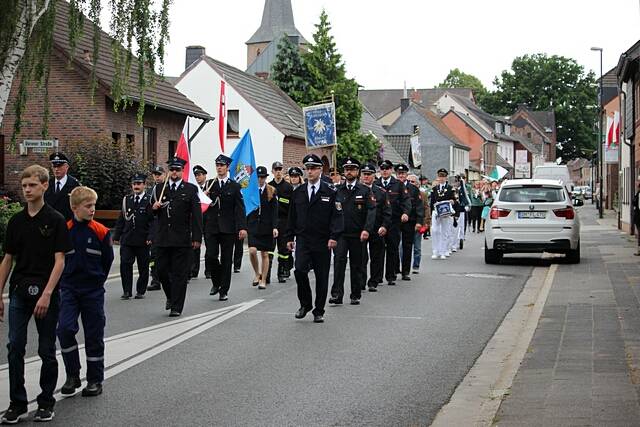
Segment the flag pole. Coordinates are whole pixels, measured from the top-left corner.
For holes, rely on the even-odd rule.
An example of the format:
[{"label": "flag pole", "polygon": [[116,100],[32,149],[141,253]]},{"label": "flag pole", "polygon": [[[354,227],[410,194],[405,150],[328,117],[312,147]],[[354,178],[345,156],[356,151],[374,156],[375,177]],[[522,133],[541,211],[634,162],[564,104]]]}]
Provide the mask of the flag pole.
[{"label": "flag pole", "polygon": [[[335,123],[334,122],[335,130],[335,139],[336,137],[335,143],[333,147],[333,166],[337,175],[338,171],[337,164],[337,127]],[[334,106],[334,112],[335,110],[335,94],[334,90],[331,90],[331,100]]]}]

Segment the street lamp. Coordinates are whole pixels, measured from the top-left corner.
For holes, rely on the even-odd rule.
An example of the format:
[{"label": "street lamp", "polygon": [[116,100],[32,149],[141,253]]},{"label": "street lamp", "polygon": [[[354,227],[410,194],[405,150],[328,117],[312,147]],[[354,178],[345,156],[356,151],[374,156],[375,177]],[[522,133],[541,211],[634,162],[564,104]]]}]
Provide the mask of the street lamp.
[{"label": "street lamp", "polygon": [[603,117],[604,115],[603,106],[603,49],[599,47],[591,47],[591,51],[598,51],[600,55],[600,72],[598,105],[599,117],[599,127],[600,133],[597,147],[598,151],[598,169],[599,181],[598,185],[599,191],[599,204],[598,208],[599,218],[603,219],[603,151],[602,146],[604,137],[603,128]]}]

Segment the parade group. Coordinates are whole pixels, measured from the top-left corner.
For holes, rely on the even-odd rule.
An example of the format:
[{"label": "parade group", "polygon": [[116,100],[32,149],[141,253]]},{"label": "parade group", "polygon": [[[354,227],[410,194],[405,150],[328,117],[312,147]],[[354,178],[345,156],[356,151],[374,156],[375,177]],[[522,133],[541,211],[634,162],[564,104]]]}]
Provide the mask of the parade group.
[{"label": "parade group", "polygon": [[[81,317],[85,341],[87,384],[82,391],[83,397],[101,395],[104,375],[104,289],[114,257],[112,243],[119,244],[122,299],[144,299],[146,291],[162,289],[166,296],[165,308],[173,318],[182,315],[189,280],[199,276],[201,260],[201,241],[205,241],[205,276],[213,282],[209,294],[225,302],[229,297],[233,271],[239,272],[246,238],[254,277],[248,285],[264,290],[270,284],[272,265],[277,263],[277,281],[284,284],[293,269],[300,306],[294,317],[301,320],[311,311],[315,324],[324,322],[325,304],[343,305],[346,266],[349,262],[349,303],[359,306],[363,291],[375,292],[382,282],[394,287],[398,276],[404,281],[411,281],[411,274],[419,274],[422,240],[432,240],[432,260],[444,260],[464,248],[465,232],[482,232],[499,183],[483,181],[469,184],[462,173],[449,178],[447,169],[439,169],[433,183],[410,172],[409,166],[388,161],[363,164],[349,156],[339,163],[341,171],[332,168],[329,176],[323,175],[323,163],[315,153],[302,158],[302,167],[293,166],[286,170],[280,161],[271,166],[271,181],[266,166],[257,166],[260,207],[246,214],[241,185],[228,175],[232,159],[222,154],[215,159],[215,178],[208,180],[206,169],[198,165],[192,168],[196,183],[183,181],[185,161],[175,156],[167,162],[167,171],[159,165],[152,168],[153,184],[147,187],[148,175],[140,172],[131,177],[131,193],[123,197],[120,215],[113,231],[93,219],[98,194],[68,174],[69,159],[61,152],[50,155],[52,178],[44,167],[36,165],[24,169],[21,181],[26,207],[10,219],[3,248],[5,253],[0,269],[0,293],[9,281],[8,342],[10,405],[0,421],[13,424],[26,417],[28,402],[24,381],[24,361],[29,319],[34,315],[38,332],[38,353],[42,361],[40,384],[42,392],[37,399],[36,421],[52,420],[57,380],[56,336],[60,343],[67,378],[60,392],[64,398],[80,393],[80,360],[76,338]],[[202,192],[212,201],[203,211],[198,193]],[[133,263],[137,263],[138,277],[133,295]],[[315,299],[308,276],[312,270],[315,277]],[[328,285],[333,258],[333,279],[331,289]],[[6,311],[0,299],[0,320]]]}]

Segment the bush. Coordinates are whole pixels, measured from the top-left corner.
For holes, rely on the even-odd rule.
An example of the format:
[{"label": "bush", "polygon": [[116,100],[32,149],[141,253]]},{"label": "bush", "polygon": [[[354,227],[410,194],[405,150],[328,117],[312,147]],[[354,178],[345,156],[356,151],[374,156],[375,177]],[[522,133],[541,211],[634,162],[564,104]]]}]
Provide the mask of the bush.
[{"label": "bush", "polygon": [[147,163],[136,157],[133,147],[121,140],[117,142],[106,138],[85,142],[72,142],[66,145],[65,150],[71,162],[69,173],[80,181],[83,185],[93,188],[98,194],[97,209],[120,209],[123,196],[130,192],[130,178],[135,173],[149,170]]},{"label": "bush", "polygon": [[5,241],[6,231],[7,225],[11,217],[22,209],[21,203],[13,203],[8,201],[3,198],[0,198],[0,256],[4,255],[3,246]]}]

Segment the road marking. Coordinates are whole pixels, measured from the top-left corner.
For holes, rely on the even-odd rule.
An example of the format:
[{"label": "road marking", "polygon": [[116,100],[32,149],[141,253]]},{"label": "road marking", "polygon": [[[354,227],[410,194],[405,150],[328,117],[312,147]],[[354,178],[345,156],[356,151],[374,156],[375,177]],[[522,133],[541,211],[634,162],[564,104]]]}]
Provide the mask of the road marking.
[{"label": "road marking", "polygon": [[459,425],[470,426],[491,426],[504,396],[508,391],[523,359],[536,329],[553,282],[558,265],[553,263],[544,274],[546,267],[537,267],[525,285],[519,297],[469,372],[455,390],[450,400],[438,413],[431,427]]},{"label": "road marking", "polygon": [[[331,313],[331,317],[354,318],[384,319],[413,320],[423,320],[423,317],[413,316],[404,316],[382,315],[350,315],[334,313]],[[253,314],[278,315],[292,316],[295,313],[289,312],[261,311],[254,311],[250,313]]]},{"label": "road marking", "polygon": [[[250,309],[263,301],[263,299],[256,299],[250,301],[171,321],[112,336],[105,339],[105,380],[145,361],[229,319]],[[35,398],[39,392],[40,358],[35,356],[25,360],[25,386],[27,390],[27,395],[33,397],[28,411],[37,409]],[[0,365],[0,402],[9,404],[8,364]],[[62,385],[66,379],[61,353],[57,351],[58,365],[58,385]],[[61,396],[59,392],[53,396],[60,401]],[[84,354],[81,350],[81,361],[84,361]],[[83,350],[84,345],[80,345],[78,349]],[[83,387],[85,382],[83,377]]]}]

